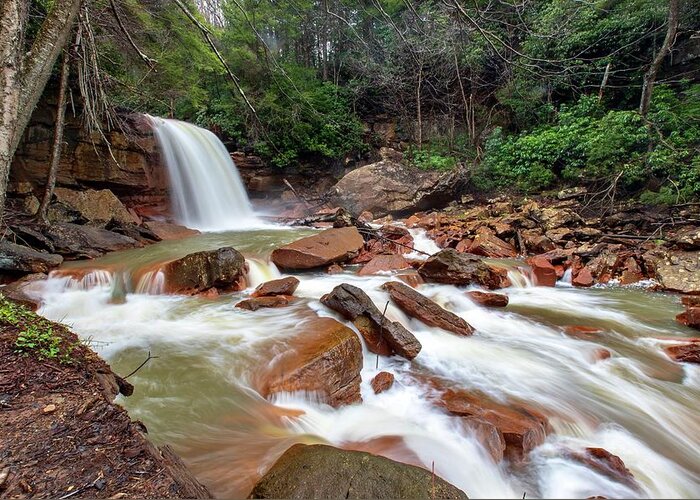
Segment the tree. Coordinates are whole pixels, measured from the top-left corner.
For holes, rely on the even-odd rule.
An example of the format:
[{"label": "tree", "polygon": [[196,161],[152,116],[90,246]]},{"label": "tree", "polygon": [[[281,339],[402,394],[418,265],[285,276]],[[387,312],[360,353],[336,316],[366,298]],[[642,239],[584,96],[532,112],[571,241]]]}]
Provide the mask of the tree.
[{"label": "tree", "polygon": [[[79,10],[81,0],[54,0],[52,7],[41,24],[35,37],[30,42],[27,36],[28,19],[27,0],[0,0],[0,216],[3,212],[8,181],[12,159],[25,129],[49,79],[54,65],[66,43]],[[29,49],[25,46],[31,42]]]},{"label": "tree", "polygon": [[664,59],[671,49],[672,45],[674,44],[678,27],[679,0],[669,0],[669,6],[666,35],[661,48],[660,48],[650,66],[644,75],[639,111],[644,118],[647,114],[651,100],[654,85],[658,71]]}]

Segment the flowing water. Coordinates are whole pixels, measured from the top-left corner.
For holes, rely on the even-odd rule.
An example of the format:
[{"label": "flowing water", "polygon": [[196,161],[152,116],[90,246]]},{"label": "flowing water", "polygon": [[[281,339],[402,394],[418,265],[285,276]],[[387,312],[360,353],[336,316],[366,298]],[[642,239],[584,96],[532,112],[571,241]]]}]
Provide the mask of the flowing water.
[{"label": "flowing water", "polygon": [[[434,462],[436,472],[472,497],[578,497],[694,497],[700,492],[700,421],[699,416],[700,372],[697,366],[669,362],[661,350],[666,338],[693,335],[673,320],[680,308],[676,297],[635,288],[574,289],[563,283],[555,288],[531,287],[526,279],[506,290],[511,302],[505,310],[487,309],[473,304],[460,288],[444,285],[422,285],[420,291],[470,322],[477,330],[473,337],[461,338],[411,319],[390,303],[386,315],[414,331],[424,348],[412,363],[397,357],[379,358],[365,351],[362,375],[362,404],[333,409],[308,394],[283,394],[267,401],[256,392],[256,378],[279,354],[294,348],[296,338],[304,333],[304,322],[315,315],[338,317],[319,303],[319,297],[341,283],[360,285],[380,306],[389,300],[379,286],[393,276],[359,277],[351,271],[336,276],[314,271],[296,275],[302,281],[296,293],[301,299],[289,307],[251,312],[232,307],[257,284],[281,275],[266,259],[273,247],[309,234],[313,230],[283,228],[210,234],[113,254],[87,264],[74,262],[70,271],[82,279],[56,275],[43,284],[41,315],[70,324],[106,358],[118,373],[128,373],[150,353],[158,356],[130,379],[137,389],[132,397],[119,400],[133,416],[146,424],[154,441],[172,443],[194,471],[220,497],[245,497],[257,477],[293,442],[322,443],[369,451],[430,468]],[[518,399],[549,414],[554,431],[532,454],[527,466],[495,465],[468,431],[429,401],[432,389],[423,382],[427,376],[448,380],[453,387],[480,390],[498,400]],[[248,257],[250,289],[212,299],[159,295],[145,288],[114,303],[115,275],[153,268],[154,264],[194,251],[225,245],[237,247]],[[621,457],[644,489],[638,492],[568,458],[565,450],[581,450],[588,446],[601,447]],[[376,396],[368,384],[379,369],[396,375],[395,387]],[[571,324],[600,328],[601,332],[583,339],[566,335],[563,329]],[[596,362],[596,348],[611,350],[613,357]],[[103,270],[80,274],[78,270],[87,266]],[[429,242],[416,232],[417,240],[426,249]]]},{"label": "flowing water", "polygon": [[[365,350],[362,377],[362,403],[333,409],[311,394],[278,394],[268,401],[255,390],[279,355],[293,351],[310,320],[318,316],[339,317],[320,303],[318,298],[343,282],[360,286],[381,307],[390,300],[380,286],[394,275],[358,277],[351,268],[336,276],[314,271],[299,274],[298,300],[286,308],[248,311],[232,307],[259,283],[282,276],[268,258],[275,247],[313,233],[311,229],[257,226],[234,167],[205,130],[166,119],[156,129],[168,159],[177,213],[187,225],[208,229],[249,226],[247,230],[210,233],[113,254],[90,262],[67,263],[47,280],[34,285],[43,302],[39,313],[67,324],[86,339],[121,374],[129,373],[150,353],[156,357],[129,379],[137,387],[133,396],[119,399],[133,417],[146,423],[153,441],[170,443],[217,497],[245,497],[258,477],[293,443],[327,443],[350,449],[364,450],[431,469],[475,498],[571,497],[696,497],[700,495],[700,366],[672,363],[661,350],[669,338],[689,337],[694,333],[673,320],[681,309],[677,297],[633,287],[573,289],[565,278],[556,288],[535,287],[515,262],[504,262],[515,285],[503,291],[511,298],[507,309],[486,309],[471,302],[460,287],[424,284],[418,290],[466,320],[477,329],[472,337],[460,337],[410,319],[390,302],[386,314],[415,333],[424,348],[414,361],[374,355]],[[519,401],[548,415],[553,431],[525,464],[495,463],[458,418],[447,414],[433,403],[432,379],[453,387],[480,391],[499,401]],[[158,266],[185,254],[230,245],[244,253],[249,266],[247,290],[212,298],[164,295],[165,279]],[[599,446],[622,458],[642,488],[635,490],[571,459],[571,452]],[[397,379],[392,389],[375,396],[369,383],[380,369],[392,372]],[[439,249],[422,231],[412,230],[417,249],[431,254]],[[573,336],[564,333],[571,324],[597,328],[600,332]],[[599,360],[601,347],[613,355]],[[416,251],[412,258],[426,258]]]},{"label": "flowing water", "polygon": [[170,183],[170,195],[173,212],[179,222],[189,227],[205,231],[221,231],[256,226],[260,225],[254,214],[241,179],[226,148],[216,136],[210,131],[182,121],[149,116],[166,164]]}]

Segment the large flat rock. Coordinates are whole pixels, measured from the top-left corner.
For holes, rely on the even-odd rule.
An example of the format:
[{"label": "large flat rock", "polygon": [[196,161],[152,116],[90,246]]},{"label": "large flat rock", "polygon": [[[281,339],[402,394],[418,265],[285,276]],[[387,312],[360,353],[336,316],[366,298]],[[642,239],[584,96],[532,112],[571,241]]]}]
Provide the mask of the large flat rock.
[{"label": "large flat rock", "polygon": [[288,269],[310,269],[348,260],[357,255],[364,245],[364,240],[355,227],[345,227],[328,229],[318,234],[300,239],[277,249],[272,252],[271,259],[277,266]]},{"label": "large flat rock", "polygon": [[422,468],[397,462],[389,459],[364,452],[344,450],[324,445],[308,445],[296,444],[287,450],[258,482],[250,493],[249,498],[318,498],[341,499],[351,498],[364,499],[468,499],[466,494],[441,478]]}]

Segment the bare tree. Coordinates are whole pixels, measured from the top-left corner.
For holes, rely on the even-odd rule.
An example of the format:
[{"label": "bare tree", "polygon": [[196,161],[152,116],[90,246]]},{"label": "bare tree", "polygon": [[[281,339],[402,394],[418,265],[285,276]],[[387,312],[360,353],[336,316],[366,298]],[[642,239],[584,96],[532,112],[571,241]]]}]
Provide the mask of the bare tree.
[{"label": "bare tree", "polygon": [[656,55],[650,66],[644,74],[641,99],[640,102],[639,111],[642,116],[646,116],[648,111],[652,95],[654,85],[658,71],[664,59],[669,52],[675,41],[678,25],[679,0],[669,0],[669,10],[668,14],[666,35],[663,43]]},{"label": "bare tree", "polygon": [[67,40],[80,6],[81,0],[55,0],[51,10],[45,18],[28,51],[25,46],[27,22],[27,2],[23,0],[0,0],[0,216],[4,208],[7,186],[12,159],[25,129],[49,79],[53,67]]}]

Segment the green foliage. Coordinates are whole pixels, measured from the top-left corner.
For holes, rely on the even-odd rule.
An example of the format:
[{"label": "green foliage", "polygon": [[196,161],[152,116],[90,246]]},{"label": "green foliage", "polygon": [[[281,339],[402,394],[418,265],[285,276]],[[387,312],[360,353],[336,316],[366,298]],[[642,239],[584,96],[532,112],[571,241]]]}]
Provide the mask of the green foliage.
[{"label": "green foliage", "polygon": [[47,359],[56,360],[64,364],[69,364],[73,362],[72,354],[78,343],[67,342],[65,338],[55,331],[51,323],[39,317],[24,307],[8,300],[0,296],[0,324],[11,325],[19,330],[14,346],[17,352],[27,355],[32,353],[42,360]]},{"label": "green foliage", "polygon": [[415,166],[424,170],[433,170],[444,171],[452,169],[457,163],[457,159],[444,149],[440,148],[424,147],[426,148],[413,148],[409,149],[407,156],[410,162]]},{"label": "green foliage", "polygon": [[661,85],[656,88],[647,124],[635,110],[605,110],[596,97],[584,96],[573,106],[561,105],[555,123],[540,126],[517,135],[506,136],[501,128],[496,129],[487,140],[485,158],[474,179],[477,186],[483,189],[513,189],[527,193],[548,189],[557,181],[574,184],[581,184],[619,177],[619,185],[631,192],[644,185],[652,177],[667,182],[658,193],[647,192],[643,194],[644,201],[675,202],[692,198],[700,194],[700,163],[697,153],[700,142],[700,124],[697,120],[700,110],[700,85],[685,85],[685,90],[678,92]]}]

